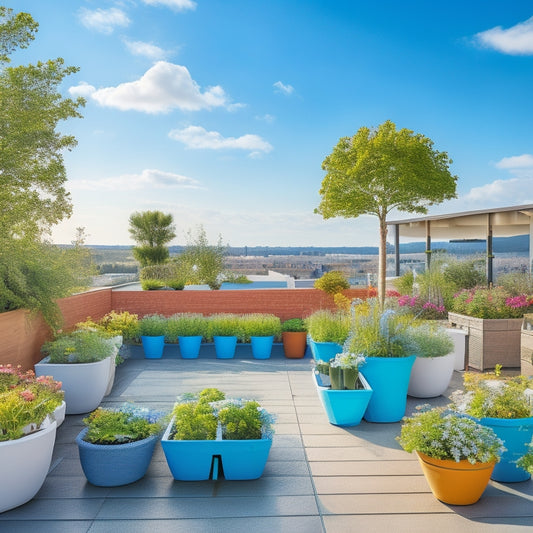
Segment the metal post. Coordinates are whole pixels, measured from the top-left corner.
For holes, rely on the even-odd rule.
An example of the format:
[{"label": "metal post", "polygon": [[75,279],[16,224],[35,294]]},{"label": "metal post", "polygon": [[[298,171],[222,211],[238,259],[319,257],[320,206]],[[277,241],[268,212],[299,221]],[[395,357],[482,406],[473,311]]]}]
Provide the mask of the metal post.
[{"label": "metal post", "polygon": [[487,213],[487,237],[486,241],[487,257],[486,269],[487,275],[487,281],[488,287],[492,287],[493,283],[493,240],[492,221],[492,217],[491,213]]}]

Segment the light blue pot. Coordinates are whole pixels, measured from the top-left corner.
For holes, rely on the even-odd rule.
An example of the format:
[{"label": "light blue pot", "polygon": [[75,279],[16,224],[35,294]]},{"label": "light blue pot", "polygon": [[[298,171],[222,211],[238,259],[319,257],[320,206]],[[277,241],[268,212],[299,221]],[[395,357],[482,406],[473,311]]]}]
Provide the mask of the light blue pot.
[{"label": "light blue pot", "polygon": [[203,337],[201,336],[180,336],[178,337],[180,353],[182,358],[187,359],[193,359],[198,358]]},{"label": "light blue pot", "polygon": [[528,450],[527,444],[530,443],[533,436],[533,417],[515,419],[487,418],[476,419],[480,424],[493,429],[496,434],[504,443],[506,450],[502,455],[500,461],[496,463],[491,478],[496,481],[503,482],[517,482],[529,480],[531,476],[525,469],[520,468],[516,465],[516,461],[525,454]]},{"label": "light blue pot", "polygon": [[195,440],[184,441],[168,439],[173,423],[171,422],[164,434],[161,443],[169,467],[174,479],[184,481],[198,481],[218,478],[218,473],[213,458],[218,456],[226,480],[246,480],[259,478],[263,473],[272,443],[272,439],[242,440]]},{"label": "light blue pot", "polygon": [[84,428],[75,439],[78,446],[81,465],[87,480],[94,485],[108,487],[125,485],[137,481],[145,475],[151,461],[154,449],[160,435],[154,435],[146,439],[130,443],[111,445],[92,444],[83,440],[89,428]]},{"label": "light blue pot", "polygon": [[213,336],[215,347],[216,358],[221,359],[230,359],[234,357],[236,348],[237,340],[237,336]]},{"label": "light blue pot", "polygon": [[164,346],[165,339],[164,335],[162,336],[141,336],[141,339],[144,352],[145,358],[154,359],[158,359],[162,357]]},{"label": "light blue pot", "polygon": [[251,342],[252,354],[255,359],[266,359],[270,358],[274,340],[274,336],[251,336]]},{"label": "light blue pot", "polygon": [[365,420],[369,422],[387,423],[400,421],[405,414],[407,399],[407,393],[411,370],[417,356],[413,355],[408,357],[367,357],[366,362],[362,369],[365,377],[373,391],[373,393],[364,416]]},{"label": "light blue pot", "polygon": [[366,410],[373,392],[363,375],[359,372],[359,379],[365,388],[361,390],[333,390],[323,385],[319,375],[313,371],[313,375],[319,397],[328,417],[329,423],[340,426],[355,426],[359,424]]},{"label": "light blue pot", "polygon": [[335,355],[342,352],[342,347],[340,344],[331,342],[317,342],[311,339],[310,344],[313,356],[316,360],[320,360],[328,362],[330,359],[335,358]]}]

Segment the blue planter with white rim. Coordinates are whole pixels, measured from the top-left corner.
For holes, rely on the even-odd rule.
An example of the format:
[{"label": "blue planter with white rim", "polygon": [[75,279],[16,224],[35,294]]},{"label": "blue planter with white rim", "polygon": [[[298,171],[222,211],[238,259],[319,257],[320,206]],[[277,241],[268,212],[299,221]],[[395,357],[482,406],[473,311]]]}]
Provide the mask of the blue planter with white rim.
[{"label": "blue planter with white rim", "polygon": [[145,358],[152,359],[157,359],[162,358],[164,347],[165,340],[165,336],[163,335],[161,336],[141,336],[141,339],[144,352]]},{"label": "blue planter with white rim", "polygon": [[125,485],[137,481],[145,475],[151,461],[155,446],[159,438],[157,434],[142,440],[128,443],[103,445],[90,443],[83,440],[89,428],[84,428],[79,434],[76,439],[79,451],[80,460],[84,474],[89,482],[94,485],[108,487]]},{"label": "blue planter with white rim", "polygon": [[200,336],[179,336],[178,338],[180,353],[182,358],[187,359],[194,359],[199,357],[199,354],[203,338],[200,334]]},{"label": "blue planter with white rim", "polygon": [[334,390],[323,384],[320,375],[313,371],[314,380],[319,397],[328,417],[329,423],[340,426],[355,426],[360,423],[365,412],[373,392],[365,377],[359,372],[358,380],[363,387],[362,389],[348,390]]},{"label": "blue planter with white rim", "polygon": [[237,343],[237,336],[214,336],[213,339],[215,347],[216,358],[221,359],[230,359],[234,357]]},{"label": "blue planter with white rim", "polygon": [[412,355],[407,357],[367,357],[364,367],[364,375],[373,391],[371,398],[364,416],[365,420],[369,422],[387,423],[400,421],[405,414],[407,399],[407,394],[411,372],[416,356]]},{"label": "blue planter with white rim", "polygon": [[266,359],[270,358],[274,340],[274,336],[251,336],[251,342],[252,354],[255,359]]},{"label": "blue planter with white rim", "polygon": [[342,352],[342,347],[340,344],[332,342],[319,342],[315,341],[311,338],[309,343],[310,343],[312,354],[315,360],[320,360],[328,362],[331,359],[335,358],[336,355]]}]

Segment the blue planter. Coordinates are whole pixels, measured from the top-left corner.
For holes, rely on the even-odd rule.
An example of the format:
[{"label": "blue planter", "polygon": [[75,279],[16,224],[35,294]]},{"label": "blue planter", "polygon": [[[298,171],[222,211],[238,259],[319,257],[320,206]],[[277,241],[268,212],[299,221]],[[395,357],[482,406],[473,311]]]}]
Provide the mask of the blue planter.
[{"label": "blue planter", "polygon": [[159,435],[154,435],[146,439],[126,444],[106,445],[93,444],[82,440],[89,429],[85,428],[79,434],[76,439],[78,446],[81,465],[87,480],[94,485],[107,487],[124,485],[135,482],[144,476],[149,466]]},{"label": "blue planter", "polygon": [[181,357],[185,359],[193,359],[198,358],[201,345],[203,338],[200,334],[200,336],[178,336],[179,346]]},{"label": "blue planter", "polygon": [[334,358],[337,354],[342,352],[342,346],[339,344],[331,342],[317,342],[311,339],[310,340],[309,344],[310,344],[312,353],[315,360],[330,361],[330,359]]},{"label": "blue planter", "polygon": [[145,358],[154,359],[158,359],[162,357],[164,346],[165,339],[164,335],[162,336],[141,336],[142,345],[144,350]]},{"label": "blue planter", "polygon": [[270,358],[273,344],[274,340],[274,336],[251,336],[251,342],[252,354],[255,359],[266,359]]},{"label": "blue planter", "polygon": [[500,460],[495,466],[491,478],[496,481],[503,482],[518,482],[528,480],[531,476],[527,471],[516,466],[516,461],[528,451],[527,443],[530,443],[533,436],[533,417],[515,419],[487,418],[475,419],[483,425],[492,428],[497,435],[504,443],[506,450],[502,455]]},{"label": "blue planter", "polygon": [[361,390],[333,390],[323,385],[319,375],[313,371],[313,376],[319,397],[328,417],[329,423],[340,426],[354,426],[359,424],[366,410],[373,392],[363,375],[359,372],[359,379],[365,388]]},{"label": "blue planter", "polygon": [[216,358],[223,359],[230,359],[234,357],[236,348],[237,340],[237,336],[213,336],[215,347]]},{"label": "blue planter", "polygon": [[373,393],[364,416],[366,421],[383,423],[396,422],[400,421],[405,414],[408,387],[411,371],[416,355],[406,357],[366,357],[366,363],[363,367],[364,376],[373,390]]},{"label": "blue planter", "polygon": [[220,461],[225,480],[243,480],[260,478],[264,470],[272,443],[272,439],[242,440],[191,440],[187,441],[177,440],[167,440],[172,429],[173,421],[164,433],[161,443],[169,467],[174,479],[182,481],[198,481],[211,479],[217,479],[218,473],[216,458]]}]

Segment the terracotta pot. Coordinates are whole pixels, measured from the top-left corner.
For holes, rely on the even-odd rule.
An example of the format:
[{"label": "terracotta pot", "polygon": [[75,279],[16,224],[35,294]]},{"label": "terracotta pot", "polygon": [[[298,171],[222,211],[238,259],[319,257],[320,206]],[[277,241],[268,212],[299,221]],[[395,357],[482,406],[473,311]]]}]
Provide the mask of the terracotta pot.
[{"label": "terracotta pot", "polygon": [[282,332],[282,338],[285,355],[285,357],[290,358],[303,358],[305,354],[306,347],[307,341],[307,332]]},{"label": "terracotta pot", "polygon": [[489,481],[496,462],[471,464],[466,460],[459,461],[435,459],[417,451],[418,456],[423,472],[434,496],[442,502],[453,505],[468,505],[476,503],[480,499]]}]

